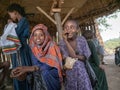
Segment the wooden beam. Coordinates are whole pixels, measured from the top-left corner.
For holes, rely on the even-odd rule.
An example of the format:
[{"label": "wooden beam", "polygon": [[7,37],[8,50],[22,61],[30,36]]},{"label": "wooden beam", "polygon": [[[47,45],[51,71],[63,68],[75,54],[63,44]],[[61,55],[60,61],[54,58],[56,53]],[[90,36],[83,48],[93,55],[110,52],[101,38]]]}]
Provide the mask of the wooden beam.
[{"label": "wooden beam", "polygon": [[57,5],[57,1],[55,0],[53,0],[52,7],[51,5],[50,15],[53,15],[52,9],[56,7]]},{"label": "wooden beam", "polygon": [[36,8],[42,13],[51,21],[55,24],[56,24],[56,21],[46,13],[43,9],[38,6]]},{"label": "wooden beam", "polygon": [[61,7],[64,2],[64,0],[58,0],[60,1],[54,0],[53,0],[52,7],[51,5],[50,15],[52,15],[57,12],[61,12]]},{"label": "wooden beam", "polygon": [[57,23],[56,25],[58,33],[58,39],[61,40],[62,40],[62,29],[63,31],[61,21],[60,13],[54,13],[54,16]]},{"label": "wooden beam", "polygon": [[53,8],[52,11],[53,13],[58,12],[60,13],[61,12],[61,8]]},{"label": "wooden beam", "polygon": [[62,22],[62,26],[64,23],[73,11],[75,8],[72,8],[65,17]]},{"label": "wooden beam", "polygon": [[64,2],[64,0],[59,0],[58,5],[59,9],[61,7]]}]

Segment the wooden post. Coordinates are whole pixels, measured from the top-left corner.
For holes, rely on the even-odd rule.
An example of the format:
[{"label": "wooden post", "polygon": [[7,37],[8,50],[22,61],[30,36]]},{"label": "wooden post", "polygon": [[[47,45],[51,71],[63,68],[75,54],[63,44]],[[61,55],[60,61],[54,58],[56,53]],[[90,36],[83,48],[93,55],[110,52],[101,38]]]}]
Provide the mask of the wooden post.
[{"label": "wooden post", "polygon": [[61,7],[64,2],[64,0],[59,0],[58,3],[58,7]]},{"label": "wooden post", "polygon": [[52,7],[51,5],[50,15],[53,15],[54,13],[53,14],[52,9],[57,5],[57,1],[55,0],[53,0]]},{"label": "wooden post", "polygon": [[62,38],[62,27],[61,20],[60,13],[54,13],[54,16],[57,24],[56,25],[58,33],[58,39],[61,40]]},{"label": "wooden post", "polygon": [[[62,26],[60,13],[61,11],[61,7],[60,9],[61,6],[64,2],[64,0],[59,0],[59,3],[57,0],[53,0],[53,2],[50,13],[51,15],[54,14],[55,20],[51,18],[53,17],[51,17],[43,10],[39,7],[35,7],[42,13],[56,25],[58,33],[58,39],[61,40],[62,38]],[[67,16],[66,18],[65,16],[65,18],[63,21],[64,24],[65,19],[70,15],[74,9],[74,7],[69,13]]]},{"label": "wooden post", "polygon": [[92,25],[92,29],[96,36],[96,31],[94,19],[92,16],[91,21]]},{"label": "wooden post", "polygon": [[1,52],[1,62],[3,62],[4,58],[3,59],[3,54]]}]

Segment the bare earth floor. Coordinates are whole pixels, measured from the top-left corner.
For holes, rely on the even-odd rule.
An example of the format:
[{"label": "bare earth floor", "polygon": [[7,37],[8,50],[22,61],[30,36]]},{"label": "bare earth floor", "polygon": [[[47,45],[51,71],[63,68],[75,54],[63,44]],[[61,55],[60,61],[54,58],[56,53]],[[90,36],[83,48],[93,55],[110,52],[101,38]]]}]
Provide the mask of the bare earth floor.
[{"label": "bare earth floor", "polygon": [[104,61],[107,63],[105,71],[106,71],[107,81],[108,79],[109,90],[120,90],[120,67],[115,65],[114,60],[114,55],[107,55],[109,56],[105,56]]}]

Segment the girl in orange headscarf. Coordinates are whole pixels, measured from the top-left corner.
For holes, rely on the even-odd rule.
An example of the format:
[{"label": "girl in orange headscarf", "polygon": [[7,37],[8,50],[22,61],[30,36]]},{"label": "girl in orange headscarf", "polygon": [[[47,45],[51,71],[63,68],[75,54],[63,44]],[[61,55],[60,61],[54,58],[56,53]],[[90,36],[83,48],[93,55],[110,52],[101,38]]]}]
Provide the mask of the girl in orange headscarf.
[{"label": "girl in orange headscarf", "polygon": [[33,66],[19,67],[13,70],[12,72],[16,74],[14,77],[17,77],[24,73],[29,72],[37,71],[39,70],[41,72],[43,79],[45,82],[45,84],[47,88],[47,90],[60,90],[61,88],[61,84],[62,76],[61,72],[62,64],[62,57],[59,49],[55,42],[53,42],[47,30],[47,27],[46,26],[42,24],[39,24],[35,26],[32,31],[30,39],[30,46],[33,54],[32,56],[32,60],[34,65]]}]

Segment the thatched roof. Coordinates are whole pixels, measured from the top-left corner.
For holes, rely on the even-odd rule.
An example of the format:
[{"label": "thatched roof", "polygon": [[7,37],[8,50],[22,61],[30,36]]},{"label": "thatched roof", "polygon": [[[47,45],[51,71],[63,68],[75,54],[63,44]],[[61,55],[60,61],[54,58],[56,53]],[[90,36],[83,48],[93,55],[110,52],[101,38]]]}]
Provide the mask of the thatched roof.
[{"label": "thatched roof", "polygon": [[[12,3],[18,3],[25,7],[26,12],[30,21],[33,22],[37,22],[46,23],[49,27],[49,25],[52,26],[54,25],[49,19],[36,9],[36,6],[38,6],[42,8],[46,13],[47,11],[47,14],[50,14],[52,3],[53,5],[53,1],[61,1],[65,2],[58,7],[60,8],[61,8],[61,13],[60,11],[62,21],[63,19],[70,10],[70,9],[74,7],[75,8],[71,15],[70,16],[70,17],[75,18],[81,21],[86,20],[90,18],[95,18],[101,16],[106,15],[111,13],[117,9],[120,8],[120,0],[0,0],[0,17],[1,21],[2,19],[6,17],[5,16],[7,12],[6,13],[6,8]],[[54,18],[53,16],[50,17]],[[55,6],[57,7],[59,6],[57,6]]]},{"label": "thatched roof", "polygon": [[[75,7],[75,9],[72,16],[76,18],[76,17],[79,18],[77,17],[81,18],[87,16],[89,17],[89,15],[93,15],[95,16],[99,14],[100,14],[104,15],[102,14],[107,13],[113,11],[115,9],[120,7],[120,1],[118,0],[60,0],[65,2],[61,5],[62,12],[61,10],[61,15],[64,15],[62,16],[66,15],[71,8]],[[9,4],[14,3],[18,3],[25,7],[27,13],[29,13],[40,14],[38,10],[37,11],[36,6],[39,6],[49,14],[50,12],[50,11],[53,1],[56,1],[54,0],[0,0],[0,16],[1,16],[3,12],[3,16],[6,12],[5,13],[6,9],[6,8]],[[59,0],[55,0],[57,1]]]},{"label": "thatched roof", "polygon": [[[61,15],[65,16],[64,15],[68,13],[68,12],[71,8],[75,7],[75,9],[72,16],[76,18],[76,17],[79,18],[77,17],[81,18],[87,16],[89,17],[89,15],[93,15],[95,16],[99,14],[100,14],[104,15],[102,14],[107,13],[113,11],[115,9],[120,7],[120,1],[118,0],[61,0],[65,2],[61,5],[62,10],[61,13]],[[36,6],[39,6],[49,14],[50,12],[51,7],[54,0],[0,0],[0,16],[1,16],[3,12],[3,16],[6,12],[5,13],[6,9],[6,8],[9,4],[14,3],[18,3],[25,7],[27,13],[29,13],[40,14],[38,10],[37,11]]]}]

